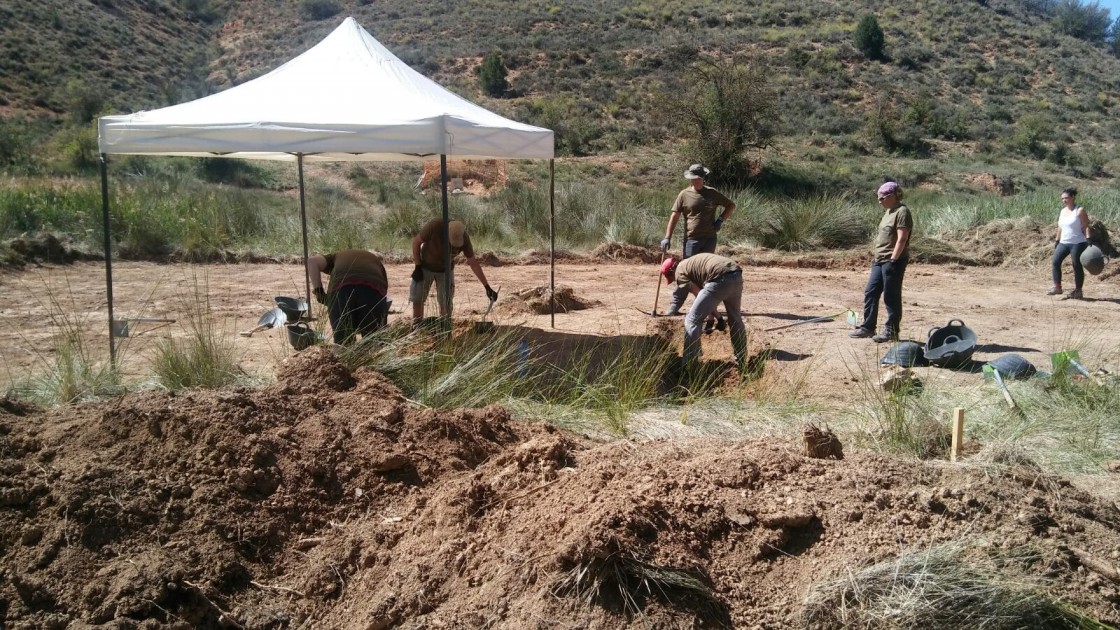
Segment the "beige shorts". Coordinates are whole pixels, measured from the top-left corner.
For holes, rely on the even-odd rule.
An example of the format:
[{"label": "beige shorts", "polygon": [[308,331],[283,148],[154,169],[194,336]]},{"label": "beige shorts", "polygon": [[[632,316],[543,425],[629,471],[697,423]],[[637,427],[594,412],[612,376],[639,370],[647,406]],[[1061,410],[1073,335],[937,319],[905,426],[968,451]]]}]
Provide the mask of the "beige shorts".
[{"label": "beige shorts", "polygon": [[423,269],[424,279],[418,282],[413,280],[410,285],[409,298],[412,303],[424,305],[434,282],[436,289],[438,303],[444,305],[444,309],[447,313],[451,313],[452,302],[454,294],[454,276],[452,270],[451,285],[451,295],[446,297],[444,286],[444,274]]}]

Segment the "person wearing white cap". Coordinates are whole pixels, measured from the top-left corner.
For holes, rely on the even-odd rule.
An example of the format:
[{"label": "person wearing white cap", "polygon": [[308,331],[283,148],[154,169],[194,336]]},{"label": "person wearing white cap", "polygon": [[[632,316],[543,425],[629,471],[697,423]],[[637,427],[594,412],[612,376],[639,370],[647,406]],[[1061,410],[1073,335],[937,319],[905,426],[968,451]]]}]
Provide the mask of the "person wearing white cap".
[{"label": "person wearing white cap", "polygon": [[727,312],[734,355],[738,367],[742,370],[747,359],[747,342],[745,325],[740,311],[743,287],[742,270],[734,260],[717,254],[702,253],[678,262],[673,256],[663,261],[660,270],[667,284],[676,283],[670,307],[678,309],[690,292],[697,297],[684,321],[685,335],[683,357],[686,366],[695,364],[701,353],[700,335],[703,322],[722,304]]},{"label": "person wearing white cap", "polygon": [[[909,243],[913,220],[910,209],[902,203],[902,190],[896,182],[888,181],[877,189],[877,199],[885,212],[879,224],[874,245],[874,257],[864,297],[863,322],[849,336],[855,338],[870,338],[877,343],[898,340],[902,311],[902,286],[909,255]],[[876,335],[879,297],[882,296],[887,314],[887,320],[882,331]]]},{"label": "person wearing white cap", "polygon": [[[446,228],[450,238],[451,264],[445,260],[445,247],[444,243],[445,225],[443,219],[432,219],[425,224],[412,242],[412,255],[415,267],[411,277],[410,296],[413,306],[413,322],[420,322],[424,313],[424,306],[433,283],[435,282],[440,315],[445,317],[451,314],[454,290],[454,259],[461,252],[470,268],[484,286],[488,301],[497,301],[498,294],[488,283],[480,264],[475,257],[472,244],[464,224],[456,220],[450,221]],[[444,273],[451,274],[451,295],[445,294]]]},{"label": "person wearing white cap", "polygon": [[[662,251],[667,251],[670,245],[672,235],[682,215],[686,218],[685,238],[683,256],[684,260],[698,253],[715,253],[718,233],[725,221],[730,218],[736,208],[736,204],[714,188],[706,185],[705,181],[711,174],[711,170],[698,163],[690,166],[683,176],[690,180],[690,186],[681,191],[675,199],[664,237],[661,242]],[[677,315],[677,312],[671,311],[667,315]]]}]

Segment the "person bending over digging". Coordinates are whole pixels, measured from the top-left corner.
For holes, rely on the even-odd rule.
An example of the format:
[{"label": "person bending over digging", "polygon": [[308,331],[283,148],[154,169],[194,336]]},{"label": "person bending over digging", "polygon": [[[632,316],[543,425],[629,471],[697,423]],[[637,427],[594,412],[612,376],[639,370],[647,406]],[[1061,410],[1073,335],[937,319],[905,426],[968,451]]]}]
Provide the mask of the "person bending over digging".
[{"label": "person bending over digging", "polygon": [[[498,294],[488,283],[480,264],[475,257],[472,244],[464,224],[460,221],[451,221],[447,224],[446,231],[449,235],[452,262],[447,264],[445,253],[445,225],[443,219],[432,219],[425,224],[412,242],[412,255],[415,267],[411,276],[410,296],[413,306],[413,324],[419,323],[424,313],[424,306],[434,282],[436,289],[440,316],[449,317],[453,308],[454,280],[454,259],[461,252],[474,274],[483,285],[489,302],[497,301]],[[451,273],[451,295],[445,294],[444,273]]]},{"label": "person bending over digging", "polygon": [[695,365],[701,354],[700,336],[703,323],[722,303],[726,311],[730,325],[730,334],[736,363],[741,370],[747,359],[746,328],[740,311],[743,287],[742,270],[732,259],[715,254],[701,253],[680,261],[671,257],[662,262],[661,272],[667,284],[676,283],[676,288],[672,295],[671,308],[677,310],[690,292],[696,296],[692,307],[685,318],[684,362],[686,366]]},{"label": "person bending over digging", "polygon": [[[335,344],[348,344],[353,342],[358,334],[365,336],[385,326],[388,313],[388,302],[386,298],[388,285],[386,271],[381,259],[377,254],[363,250],[345,250],[330,254],[310,256],[307,261],[307,271],[315,298],[318,302],[327,306]],[[327,289],[323,289],[322,274],[330,275],[330,280]]]},{"label": "person bending over digging", "polygon": [[[902,311],[902,289],[904,274],[908,261],[910,236],[913,226],[913,220],[909,208],[902,204],[902,191],[896,182],[888,181],[877,189],[878,202],[884,208],[885,212],[879,224],[874,244],[873,261],[864,296],[863,323],[849,334],[854,338],[870,338],[877,343],[898,340]],[[887,320],[882,332],[876,334],[879,300],[882,295],[887,314]]]}]

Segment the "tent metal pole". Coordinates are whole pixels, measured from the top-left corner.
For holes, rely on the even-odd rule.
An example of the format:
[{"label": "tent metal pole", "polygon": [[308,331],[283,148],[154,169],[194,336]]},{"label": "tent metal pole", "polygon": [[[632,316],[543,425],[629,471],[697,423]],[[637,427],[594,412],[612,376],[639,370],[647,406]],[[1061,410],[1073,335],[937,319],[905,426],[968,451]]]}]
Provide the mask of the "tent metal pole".
[{"label": "tent metal pole", "polygon": [[550,197],[549,216],[550,254],[550,309],[551,327],[555,330],[555,314],[556,310],[555,285],[555,215],[554,192],[554,159],[550,159],[549,164],[549,170],[550,180],[549,193]]},{"label": "tent metal pole", "polygon": [[307,262],[309,255],[307,217],[306,210],[304,177],[303,162],[303,154],[299,153],[297,157],[300,211],[302,232],[303,256],[303,265],[305,284],[305,298],[309,306],[311,303],[311,297],[310,282],[307,270]]},{"label": "tent metal pole", "polygon": [[106,276],[106,291],[108,307],[109,341],[110,362],[113,369],[117,367],[115,338],[114,333],[114,307],[111,250],[110,217],[107,165],[107,157],[106,153],[100,153],[100,167],[103,223],[103,240]]},{"label": "tent metal pole", "polygon": [[452,315],[451,310],[452,303],[451,292],[453,273],[450,238],[449,221],[448,176],[446,154],[441,154],[440,158],[441,174],[441,185],[442,213],[444,233],[444,250],[445,270],[443,282],[444,286],[444,294],[448,297],[447,312],[443,322],[445,332],[451,332]]}]

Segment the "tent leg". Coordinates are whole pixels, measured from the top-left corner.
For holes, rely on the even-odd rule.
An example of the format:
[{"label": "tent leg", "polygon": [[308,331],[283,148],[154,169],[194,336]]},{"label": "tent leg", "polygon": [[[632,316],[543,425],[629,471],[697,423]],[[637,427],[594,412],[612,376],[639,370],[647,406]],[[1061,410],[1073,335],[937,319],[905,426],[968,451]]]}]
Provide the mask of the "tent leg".
[{"label": "tent leg", "polygon": [[555,295],[555,215],[554,192],[554,159],[550,159],[549,164],[550,186],[549,185],[550,203],[549,225],[550,245],[550,309],[551,327],[555,330],[555,314],[556,310]]},{"label": "tent leg", "polygon": [[307,261],[309,256],[308,237],[307,219],[305,197],[304,171],[303,168],[303,154],[297,154],[297,160],[299,195],[303,252],[303,265],[305,280],[305,298],[309,306],[311,303],[310,281],[307,272]]},{"label": "tent leg", "polygon": [[451,288],[453,280],[452,276],[454,272],[451,252],[449,222],[448,176],[446,155],[442,153],[440,157],[441,175],[442,216],[444,225],[444,257],[445,261],[444,288],[444,293],[448,298],[448,307],[446,316],[443,322],[444,331],[450,333],[452,326],[452,309]]},{"label": "tent leg", "polygon": [[117,367],[115,338],[114,337],[114,306],[111,250],[110,217],[107,166],[107,157],[106,153],[100,153],[100,168],[103,223],[103,240],[106,276],[106,292],[108,307],[109,341],[110,362],[113,369]]}]

